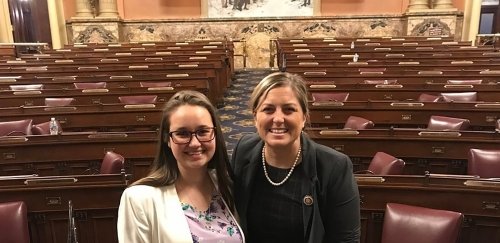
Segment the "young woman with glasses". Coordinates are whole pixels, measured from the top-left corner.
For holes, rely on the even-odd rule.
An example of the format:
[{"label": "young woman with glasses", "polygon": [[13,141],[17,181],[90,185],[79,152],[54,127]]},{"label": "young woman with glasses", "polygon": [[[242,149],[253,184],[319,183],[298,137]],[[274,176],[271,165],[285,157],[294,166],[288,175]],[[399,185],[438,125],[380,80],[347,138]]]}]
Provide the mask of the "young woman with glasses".
[{"label": "young woman with glasses", "polygon": [[244,237],[234,217],[235,208],[232,193],[232,183],[229,173],[229,162],[220,124],[215,109],[207,98],[201,93],[194,91],[179,91],[165,105],[161,122],[157,153],[150,172],[146,177],[137,181],[124,191],[121,200],[118,215],[118,238],[121,243],[136,242],[152,243],[185,242],[244,242]]}]

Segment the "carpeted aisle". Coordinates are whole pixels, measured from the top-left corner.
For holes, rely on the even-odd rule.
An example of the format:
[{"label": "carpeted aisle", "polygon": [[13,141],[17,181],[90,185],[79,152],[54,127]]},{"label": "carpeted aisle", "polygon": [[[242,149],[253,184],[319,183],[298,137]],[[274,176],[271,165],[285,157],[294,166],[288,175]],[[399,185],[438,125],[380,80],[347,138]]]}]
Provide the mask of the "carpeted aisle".
[{"label": "carpeted aisle", "polygon": [[234,147],[239,138],[245,134],[252,133],[256,131],[254,126],[252,114],[248,107],[248,103],[251,93],[258,82],[263,78],[274,71],[268,70],[253,70],[249,71],[237,71],[231,86],[227,91],[224,98],[224,106],[218,110],[222,125],[222,129],[226,142],[229,156],[231,156]]}]

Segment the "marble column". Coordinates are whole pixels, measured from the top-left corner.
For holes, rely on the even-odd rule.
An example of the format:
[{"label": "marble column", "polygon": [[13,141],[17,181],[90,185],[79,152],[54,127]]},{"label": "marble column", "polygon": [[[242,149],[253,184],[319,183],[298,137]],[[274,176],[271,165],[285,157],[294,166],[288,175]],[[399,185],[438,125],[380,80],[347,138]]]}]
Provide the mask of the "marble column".
[{"label": "marble column", "polygon": [[98,17],[103,18],[119,18],[117,5],[117,1],[115,0],[100,0],[99,3],[99,13]]},{"label": "marble column", "polygon": [[428,0],[410,0],[408,5],[407,12],[416,11],[420,11],[424,10],[429,9],[429,4]]},{"label": "marble column", "polygon": [[74,18],[93,18],[92,10],[91,8],[90,1],[88,0],[76,0],[76,16],[75,14]]},{"label": "marble column", "polygon": [[433,7],[435,9],[454,9],[454,7],[452,1],[453,0],[434,0]]}]

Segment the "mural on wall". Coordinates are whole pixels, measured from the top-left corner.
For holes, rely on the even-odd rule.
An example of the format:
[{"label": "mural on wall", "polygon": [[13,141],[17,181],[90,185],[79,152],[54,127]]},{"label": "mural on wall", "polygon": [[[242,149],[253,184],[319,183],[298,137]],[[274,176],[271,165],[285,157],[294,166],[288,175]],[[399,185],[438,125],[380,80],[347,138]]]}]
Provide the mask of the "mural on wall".
[{"label": "mural on wall", "polygon": [[257,17],[280,17],[303,16],[313,16],[313,0],[208,0],[208,12],[207,16],[210,18]]}]

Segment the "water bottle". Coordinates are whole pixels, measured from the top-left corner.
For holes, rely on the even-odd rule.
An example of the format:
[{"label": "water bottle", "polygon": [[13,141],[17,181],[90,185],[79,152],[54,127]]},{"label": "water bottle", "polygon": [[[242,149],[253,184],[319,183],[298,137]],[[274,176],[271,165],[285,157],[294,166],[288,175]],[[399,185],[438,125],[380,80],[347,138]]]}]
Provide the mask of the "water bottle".
[{"label": "water bottle", "polygon": [[350,47],[352,49],[354,49],[355,45],[354,41],[352,41]]},{"label": "water bottle", "polygon": [[57,135],[59,130],[58,125],[54,117],[53,116],[50,120],[50,121],[49,125],[50,135]]},{"label": "water bottle", "polygon": [[358,62],[359,56],[356,52],[353,56],[353,62]]}]

